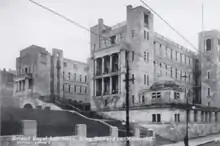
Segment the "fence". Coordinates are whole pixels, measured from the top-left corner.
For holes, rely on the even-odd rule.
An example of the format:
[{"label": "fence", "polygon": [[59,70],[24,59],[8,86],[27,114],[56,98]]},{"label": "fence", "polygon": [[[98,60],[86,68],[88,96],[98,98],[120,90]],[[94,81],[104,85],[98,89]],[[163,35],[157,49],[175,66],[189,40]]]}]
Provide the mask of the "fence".
[{"label": "fence", "polygon": [[[123,138],[119,138],[118,135],[118,128],[116,127],[111,127],[109,136],[103,137],[98,137],[88,138],[87,135],[87,126],[84,124],[77,124],[75,128],[72,129],[75,129],[75,135],[71,136],[57,137],[40,137],[42,138],[37,137],[37,122],[33,120],[23,120],[22,123],[22,131],[23,135],[3,136],[0,137],[1,143],[2,146],[70,146],[74,145],[81,146],[124,146],[127,140],[131,141],[130,142],[130,146],[155,146],[155,138],[154,131],[150,137],[148,137],[140,138],[140,129],[138,128],[135,129],[135,133],[133,137]],[[99,130],[103,130],[101,129],[96,129]]]}]

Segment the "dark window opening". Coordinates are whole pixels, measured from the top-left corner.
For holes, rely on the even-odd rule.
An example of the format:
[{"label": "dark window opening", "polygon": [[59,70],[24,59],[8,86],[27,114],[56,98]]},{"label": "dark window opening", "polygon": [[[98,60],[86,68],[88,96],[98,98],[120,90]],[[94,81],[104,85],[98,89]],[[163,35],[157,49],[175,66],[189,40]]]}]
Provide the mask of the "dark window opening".
[{"label": "dark window opening", "polygon": [[117,94],[118,92],[118,76],[113,76],[112,79],[112,94]]},{"label": "dark window opening", "polygon": [[149,17],[146,13],[144,16],[144,23],[146,26],[147,28],[149,25]]},{"label": "dark window opening", "polygon": [[132,104],[136,103],[135,102],[134,95],[132,95]]},{"label": "dark window opening", "polygon": [[111,44],[116,44],[116,36],[111,36],[113,37],[110,37]]},{"label": "dark window opening", "polygon": [[206,51],[211,51],[212,45],[212,40],[211,39],[207,39],[206,42],[205,46],[206,44]]}]

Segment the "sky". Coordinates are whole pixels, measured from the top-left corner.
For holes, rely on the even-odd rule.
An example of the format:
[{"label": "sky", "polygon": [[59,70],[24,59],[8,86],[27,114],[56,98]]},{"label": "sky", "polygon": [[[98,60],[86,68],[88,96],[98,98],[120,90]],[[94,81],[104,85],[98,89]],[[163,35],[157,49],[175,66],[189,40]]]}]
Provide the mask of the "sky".
[{"label": "sky", "polygon": [[[91,33],[75,25],[32,3],[28,0],[0,0],[0,69],[5,68],[15,69],[16,63],[16,57],[19,57],[20,50],[32,45],[37,45],[46,48],[50,53],[53,48],[62,49],[64,52],[64,57],[75,60],[85,62],[90,54],[89,38]],[[198,34],[202,29],[202,1],[204,5],[204,30],[216,29],[220,30],[220,21],[219,17],[220,11],[219,7],[220,5],[220,0],[143,0],[158,13],[195,46],[198,46],[197,38]],[[106,25],[111,26],[126,20],[126,5],[140,6],[140,5],[144,6],[140,0],[33,0],[67,17],[89,29],[91,27],[97,24],[99,18],[103,18]],[[182,39],[160,19],[156,16],[154,16],[154,31],[155,31],[192,50],[194,49]]]}]

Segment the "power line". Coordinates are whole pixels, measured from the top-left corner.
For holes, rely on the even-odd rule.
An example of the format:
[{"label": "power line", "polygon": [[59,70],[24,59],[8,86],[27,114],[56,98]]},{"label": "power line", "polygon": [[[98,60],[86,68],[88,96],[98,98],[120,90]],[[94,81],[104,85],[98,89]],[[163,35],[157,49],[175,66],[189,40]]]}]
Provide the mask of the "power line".
[{"label": "power line", "polygon": [[[101,38],[106,39],[108,39],[104,37],[99,34],[94,32],[82,25],[74,21],[69,18],[68,18],[65,16],[55,11],[48,8],[49,7],[43,6],[43,5],[36,2],[32,0],[28,0],[31,2],[42,8],[47,10],[60,17],[77,26],[96,35],[100,37]],[[146,59],[146,58],[140,54],[139,54],[135,52],[134,53],[135,55],[140,57],[144,59],[145,61]],[[147,64],[152,61],[152,62],[156,60],[151,60],[150,58],[148,62],[144,62]],[[170,70],[169,69],[162,66],[162,68],[166,69]],[[125,65],[124,67],[126,67]]]},{"label": "power line", "polygon": [[65,16],[47,7],[43,5],[32,0],[27,0],[33,3],[34,4],[35,4],[40,7],[51,12],[52,13],[60,17],[73,24],[83,29],[92,33],[96,35],[100,35],[92,31],[89,31],[91,30],[86,27],[76,22],[69,18],[68,18]]},{"label": "power line", "polygon": [[196,47],[187,39],[178,31],[171,25],[161,16],[152,8],[148,5],[142,0],[139,0],[149,9],[157,16],[165,23],[178,35],[185,41],[190,45],[191,45],[193,49],[202,55],[208,60],[218,67],[218,65],[214,62],[211,60],[206,56],[198,49],[196,48],[198,47]]}]

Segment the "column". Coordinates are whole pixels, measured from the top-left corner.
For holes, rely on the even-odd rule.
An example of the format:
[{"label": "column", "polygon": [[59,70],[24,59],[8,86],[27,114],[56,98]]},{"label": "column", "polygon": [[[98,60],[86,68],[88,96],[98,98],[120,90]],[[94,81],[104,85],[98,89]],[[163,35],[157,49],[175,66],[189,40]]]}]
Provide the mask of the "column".
[{"label": "column", "polygon": [[102,70],[101,72],[103,75],[104,71],[104,57],[102,57]]},{"label": "column", "polygon": [[[119,75],[118,78],[118,92],[120,95],[121,91],[121,75]],[[121,59],[120,55],[120,51],[118,54],[118,70],[121,74],[121,60],[119,59]]]},{"label": "column", "polygon": [[113,68],[112,63],[112,53],[110,56],[110,68],[109,69],[111,70],[109,70],[111,74]]},{"label": "column", "polygon": [[211,118],[212,116],[211,121],[212,122],[214,123],[215,121],[215,112],[211,112]]},{"label": "column", "polygon": [[30,79],[26,79],[24,80],[25,84],[25,95],[27,98],[27,94],[29,86],[29,82],[27,81]]},{"label": "column", "polygon": [[97,59],[94,59],[94,66],[93,75],[91,76],[95,77],[97,70]]},{"label": "column", "polygon": [[197,111],[197,121],[198,123],[201,122],[201,111]]},{"label": "column", "polygon": [[188,122],[194,122],[194,110],[191,110],[189,114],[190,118],[189,117],[190,121]]},{"label": "column", "polygon": [[102,89],[101,93],[103,97],[104,93],[104,79],[103,77],[101,83]]},{"label": "column", "polygon": [[22,120],[23,128],[23,135],[26,136],[37,136],[37,122],[34,120]]},{"label": "column", "polygon": [[87,126],[84,124],[77,124],[75,128],[76,130],[76,136],[83,137],[87,137]]},{"label": "column", "polygon": [[112,76],[110,76],[110,89],[109,87],[110,91],[110,96],[112,93]]}]

